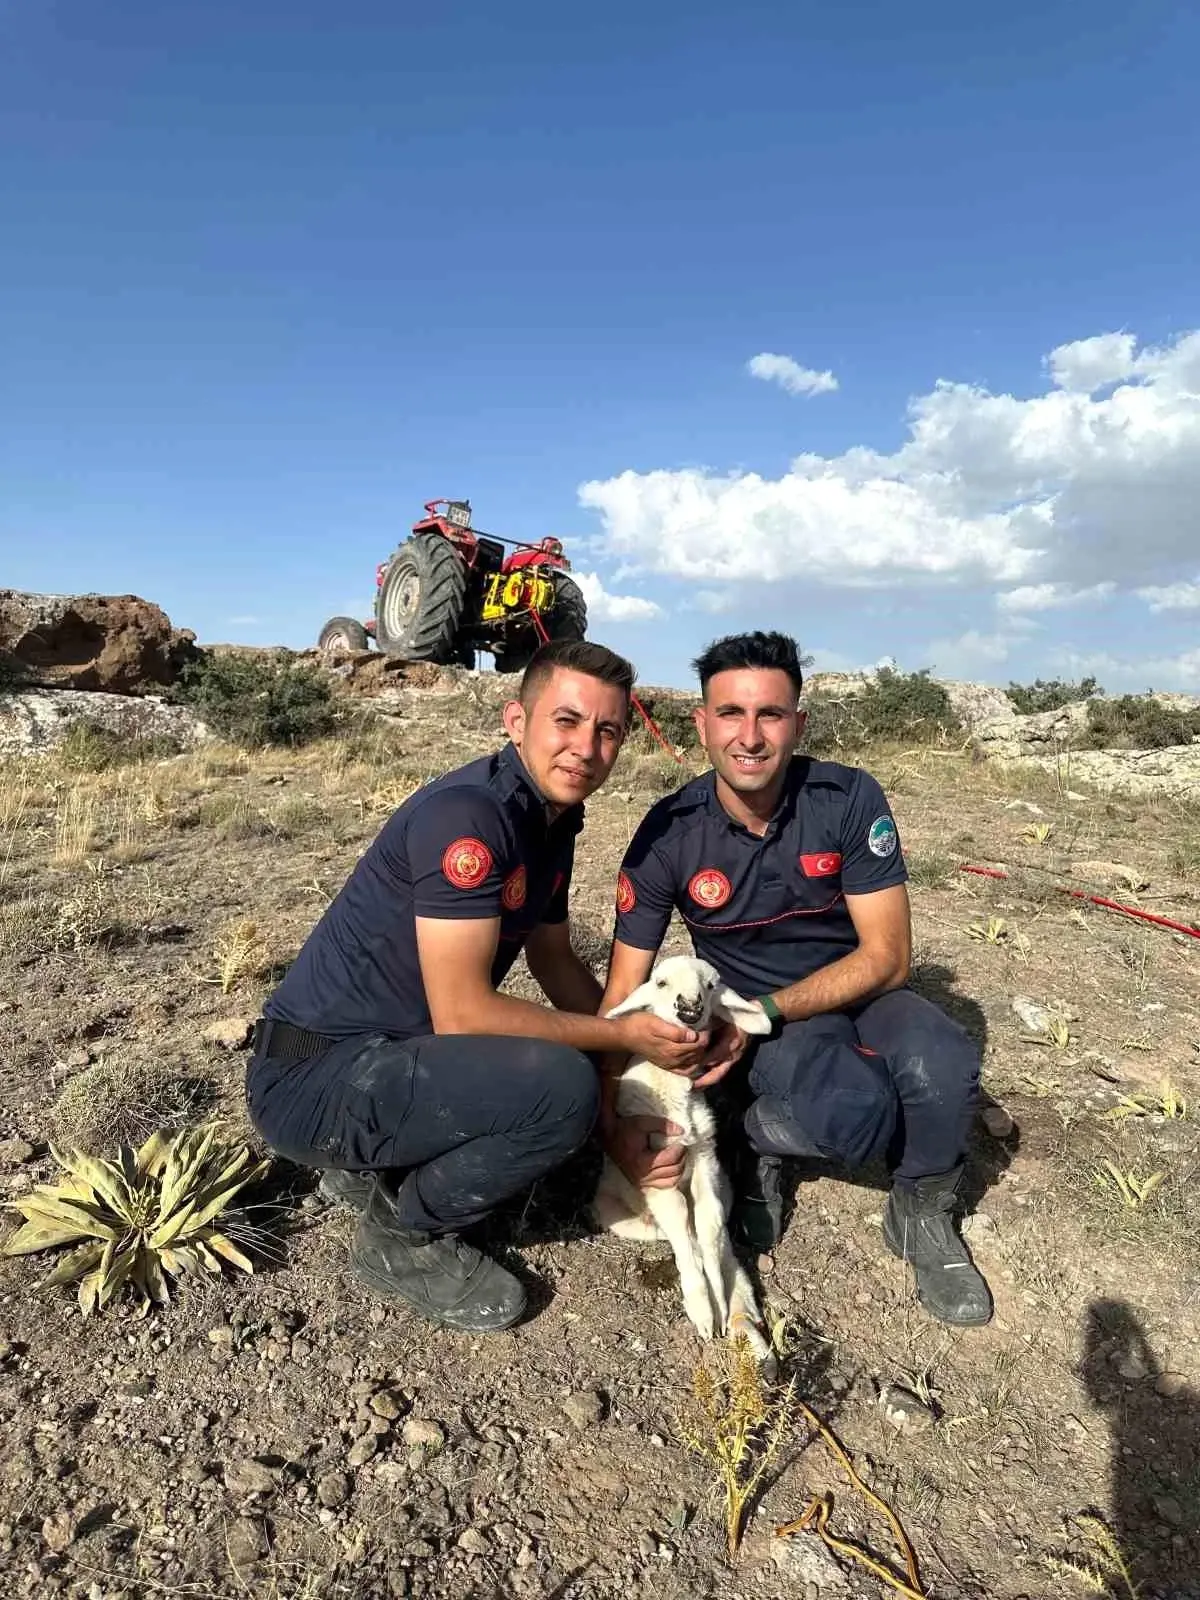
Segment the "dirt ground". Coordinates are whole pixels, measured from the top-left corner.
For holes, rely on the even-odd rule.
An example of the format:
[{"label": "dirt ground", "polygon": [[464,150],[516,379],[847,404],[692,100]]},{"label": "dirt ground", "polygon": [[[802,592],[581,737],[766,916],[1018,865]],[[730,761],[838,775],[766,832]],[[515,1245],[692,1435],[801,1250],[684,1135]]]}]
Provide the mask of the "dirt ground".
[{"label": "dirt ground", "polygon": [[[782,1540],[772,1530],[830,1491],[832,1531],[897,1564],[889,1529],[801,1421],[790,1430],[753,1506],[738,1560],[726,1559],[714,1471],[682,1441],[676,1419],[703,1355],[683,1312],[666,1247],[628,1245],[596,1234],[583,1215],[594,1150],[489,1224],[488,1240],[531,1284],[531,1316],[515,1331],[484,1339],[442,1332],[373,1299],[346,1272],[353,1215],[316,1198],[312,1175],[280,1164],[248,1199],[268,1238],[255,1274],[182,1285],[170,1307],[138,1322],[121,1306],[84,1321],[69,1290],[36,1288],[47,1258],[0,1258],[0,1567],[5,1595],[394,1597],[767,1600],[899,1593],[807,1532]],[[867,1483],[893,1507],[912,1540],[929,1600],[1110,1595],[1200,1600],[1200,942],[1057,893],[1067,880],[1189,923],[1200,922],[1200,808],[1080,795],[1061,774],[1010,775],[947,750],[885,750],[868,758],[894,802],[913,876],[917,987],[959,1016],[984,1048],[986,1097],[971,1148],[968,1241],[997,1299],[990,1327],[953,1332],[917,1306],[907,1272],[880,1245],[881,1176],[803,1171],[787,1233],[760,1278],[798,1392],[833,1430]],[[53,1175],[49,1140],[102,1148],[166,1122],[222,1115],[245,1137],[244,1050],[204,1037],[219,1022],[235,1042],[370,838],[415,782],[500,742],[494,712],[471,702],[415,696],[385,728],[296,753],[249,756],[221,747],[154,765],[85,772],[52,761],[13,763],[0,774],[0,1189],[8,1199]],[[647,805],[682,776],[668,759],[632,747],[590,808],[572,910],[584,954],[603,967],[618,857]],[[1104,1562],[1080,1514],[1101,1515],[1130,1574],[1086,1581],[1061,1563]],[[879,1394],[896,1383],[927,1403],[896,1429]],[[961,862],[1009,867],[1007,881],[962,874]],[[433,738],[435,722],[462,716],[456,736]],[[232,957],[223,935],[251,921]]]}]

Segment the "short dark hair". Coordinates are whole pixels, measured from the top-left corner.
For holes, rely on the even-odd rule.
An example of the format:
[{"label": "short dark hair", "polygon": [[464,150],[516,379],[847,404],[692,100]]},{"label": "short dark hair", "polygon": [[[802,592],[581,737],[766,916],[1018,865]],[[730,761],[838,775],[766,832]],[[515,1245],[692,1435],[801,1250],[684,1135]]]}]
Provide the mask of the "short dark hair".
[{"label": "short dark hair", "polygon": [[726,636],[710,643],[692,664],[700,679],[702,694],[706,691],[709,680],[719,672],[739,669],[782,670],[792,679],[798,699],[803,689],[803,676],[797,642],[791,637],[779,631],[755,631],[746,633]]},{"label": "short dark hair", "polygon": [[601,644],[589,640],[561,639],[547,642],[536,651],[524,671],[519,690],[519,699],[527,706],[537,697],[556,669],[582,673],[621,690],[628,701],[632,696],[636,670],[628,660]]}]

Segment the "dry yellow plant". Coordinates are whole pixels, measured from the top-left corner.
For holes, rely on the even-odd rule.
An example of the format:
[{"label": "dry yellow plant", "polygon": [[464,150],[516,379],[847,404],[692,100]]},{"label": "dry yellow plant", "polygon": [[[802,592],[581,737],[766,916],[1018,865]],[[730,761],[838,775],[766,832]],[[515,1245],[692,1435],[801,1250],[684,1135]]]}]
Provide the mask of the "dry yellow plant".
[{"label": "dry yellow plant", "polygon": [[247,919],[242,919],[226,927],[215,940],[213,952],[221,991],[227,994],[241,978],[257,970],[265,953],[265,945],[254,922]]},{"label": "dry yellow plant", "polygon": [[725,1369],[718,1377],[704,1364],[694,1374],[691,1413],[676,1419],[677,1432],[686,1445],[716,1467],[724,1495],[727,1550],[732,1561],[739,1547],[746,1504],[777,1455],[793,1417],[794,1377],[784,1390],[763,1380],[754,1353],[743,1338],[721,1345]]},{"label": "dry yellow plant", "polygon": [[85,860],[94,842],[98,823],[98,804],[94,786],[80,781],[60,791],[56,808],[53,859],[57,865],[76,865]]}]

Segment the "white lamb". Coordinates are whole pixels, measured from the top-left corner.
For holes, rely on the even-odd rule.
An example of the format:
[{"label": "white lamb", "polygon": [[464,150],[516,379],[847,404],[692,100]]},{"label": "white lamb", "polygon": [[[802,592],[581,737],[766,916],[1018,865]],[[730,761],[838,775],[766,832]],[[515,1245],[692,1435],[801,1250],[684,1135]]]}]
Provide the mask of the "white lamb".
[{"label": "white lamb", "polygon": [[[619,1077],[616,1114],[662,1116],[685,1130],[678,1140],[688,1151],[678,1188],[638,1190],[607,1157],[591,1207],[598,1223],[620,1237],[640,1241],[668,1238],[677,1264],[686,1312],[703,1340],[719,1334],[746,1339],[760,1362],[769,1362],[772,1354],[762,1331],[762,1317],[747,1275],[736,1260],[726,1227],[732,1196],[731,1186],[716,1157],[713,1115],[702,1092],[694,1091],[688,1077],[659,1068],[644,1057],[633,1057]],[[643,1010],[700,1031],[715,1017],[732,1021],[748,1034],[768,1034],[771,1024],[759,1003],[746,1001],[723,983],[709,962],[678,955],[658,962],[647,981],[607,1014],[612,1017]]]}]

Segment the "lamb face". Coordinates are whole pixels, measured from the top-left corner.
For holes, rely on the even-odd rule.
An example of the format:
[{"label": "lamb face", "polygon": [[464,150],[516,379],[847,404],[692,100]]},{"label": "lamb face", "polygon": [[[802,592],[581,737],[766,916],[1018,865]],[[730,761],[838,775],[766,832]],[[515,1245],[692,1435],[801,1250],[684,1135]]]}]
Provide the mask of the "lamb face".
[{"label": "lamb face", "polygon": [[707,962],[688,956],[668,957],[657,965],[647,985],[653,994],[653,1011],[664,1020],[677,1023],[697,1031],[703,1031],[712,1022],[714,998],[720,983],[718,972]]}]

